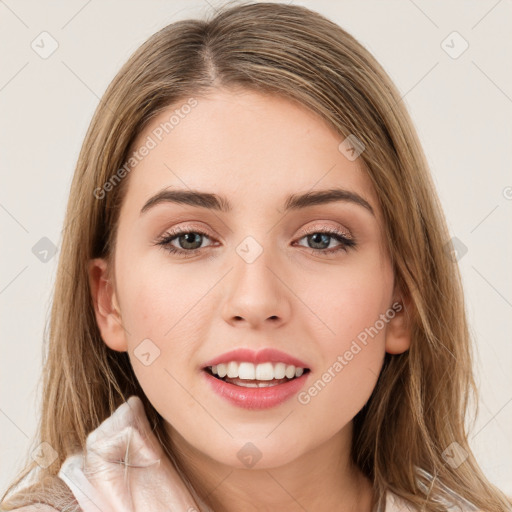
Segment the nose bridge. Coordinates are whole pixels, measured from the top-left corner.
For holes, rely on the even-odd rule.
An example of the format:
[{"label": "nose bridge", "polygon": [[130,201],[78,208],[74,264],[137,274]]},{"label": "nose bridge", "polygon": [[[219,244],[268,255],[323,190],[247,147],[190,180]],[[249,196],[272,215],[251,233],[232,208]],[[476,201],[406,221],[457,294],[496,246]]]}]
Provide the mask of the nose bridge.
[{"label": "nose bridge", "polygon": [[283,321],[288,315],[290,306],[287,289],[282,282],[283,277],[278,276],[282,267],[279,263],[280,257],[270,246],[271,236],[259,236],[261,242],[254,236],[248,235],[235,248],[234,263],[223,309],[223,313],[226,321],[244,319],[253,324],[270,319]]}]

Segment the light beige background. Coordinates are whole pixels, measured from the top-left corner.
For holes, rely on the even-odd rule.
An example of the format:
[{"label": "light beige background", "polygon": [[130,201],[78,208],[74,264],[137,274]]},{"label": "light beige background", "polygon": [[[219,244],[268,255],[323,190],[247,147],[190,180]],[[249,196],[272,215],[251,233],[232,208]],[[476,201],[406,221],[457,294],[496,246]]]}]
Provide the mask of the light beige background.
[{"label": "light beige background", "polygon": [[[511,224],[512,202],[511,144],[512,138],[512,5],[508,0],[426,2],[418,0],[375,1],[295,1],[323,13],[351,33],[375,55],[398,86],[420,134],[452,233],[468,250],[459,260],[466,292],[468,314],[477,343],[477,371],[481,392],[480,415],[471,433],[471,443],[487,475],[508,494],[512,494],[512,233]],[[44,263],[31,250],[45,236],[59,248],[65,206],[76,159],[92,113],[109,82],[131,53],[155,31],[175,20],[202,16],[222,3],[210,1],[139,1],[71,0],[55,2],[0,0],[0,163],[2,183],[0,190],[0,222],[2,235],[0,277],[1,337],[0,378],[0,489],[2,493],[29,452],[36,427],[39,397],[37,386],[41,368],[43,331],[50,305],[58,254]],[[59,43],[55,52],[44,60],[32,48],[44,30]],[[470,45],[457,59],[452,56],[465,44],[455,31]]]}]

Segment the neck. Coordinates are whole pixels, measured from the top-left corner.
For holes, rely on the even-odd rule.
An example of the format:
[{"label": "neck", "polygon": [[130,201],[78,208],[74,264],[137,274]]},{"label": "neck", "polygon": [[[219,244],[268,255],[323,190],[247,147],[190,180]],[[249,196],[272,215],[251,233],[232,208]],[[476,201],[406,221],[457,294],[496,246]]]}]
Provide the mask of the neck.
[{"label": "neck", "polygon": [[351,424],[324,443],[282,465],[275,467],[245,469],[235,468],[219,463],[193,447],[172,428],[170,433],[172,452],[181,470],[189,481],[201,501],[209,507],[211,511],[236,512],[243,510],[249,512],[257,511],[262,512],[281,510],[292,512],[304,512],[304,510],[328,510],[339,512],[371,512],[374,505],[373,489],[371,483],[351,461],[350,456]]}]

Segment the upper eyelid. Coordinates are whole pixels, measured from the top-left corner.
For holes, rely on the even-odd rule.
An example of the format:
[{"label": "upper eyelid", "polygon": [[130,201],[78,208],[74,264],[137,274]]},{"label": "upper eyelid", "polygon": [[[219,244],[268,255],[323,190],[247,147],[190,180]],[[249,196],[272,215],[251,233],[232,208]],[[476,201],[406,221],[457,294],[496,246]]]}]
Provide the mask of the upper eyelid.
[{"label": "upper eyelid", "polygon": [[[222,238],[212,234],[210,230],[199,225],[192,224],[190,225],[186,225],[182,227],[175,227],[167,228],[164,232],[165,236],[165,232],[179,232],[177,233],[186,232],[201,232],[213,238]],[[334,229],[341,232],[347,236],[347,237],[351,237],[351,230],[345,227],[336,226],[323,224],[314,224],[307,228],[301,228],[301,232],[308,233],[315,232],[314,230],[330,229]],[[310,221],[313,222],[323,222],[321,221]]]},{"label": "upper eyelid", "polygon": [[[353,236],[343,228],[326,225],[322,226],[314,225],[313,226],[302,230],[300,234],[295,237],[294,240],[299,240],[311,234],[320,232],[324,232],[333,236],[337,235],[345,238],[348,240],[354,240]],[[209,230],[192,225],[188,226],[167,229],[164,233],[161,238],[167,236],[173,240],[184,233],[197,233],[207,237],[211,240],[218,241],[217,237],[210,234]],[[335,231],[332,233],[329,231]]]},{"label": "upper eyelid", "polygon": [[[163,236],[167,235],[178,236],[184,233],[196,233],[208,236],[210,238],[216,239],[216,236],[210,234],[209,230],[203,230],[202,228],[187,227],[183,228],[169,229],[164,232]],[[300,237],[307,236],[308,234],[325,231],[327,232],[331,231],[335,231],[341,234],[346,236],[347,238],[351,238],[350,233],[342,229],[328,226],[319,227],[315,226],[314,227],[301,231]]]},{"label": "upper eyelid", "polygon": [[344,235],[348,238],[352,238],[350,231],[346,228],[337,226],[327,225],[316,225],[316,224],[312,226],[301,230],[301,233],[308,234],[313,233],[324,230],[328,231],[333,230],[339,232]]},{"label": "upper eyelid", "polygon": [[208,235],[212,238],[217,238],[210,231],[209,229],[200,226],[192,224],[193,225],[188,225],[181,227],[175,227],[167,228],[164,232],[164,236],[166,233],[170,234],[177,233],[181,233],[196,232]]}]

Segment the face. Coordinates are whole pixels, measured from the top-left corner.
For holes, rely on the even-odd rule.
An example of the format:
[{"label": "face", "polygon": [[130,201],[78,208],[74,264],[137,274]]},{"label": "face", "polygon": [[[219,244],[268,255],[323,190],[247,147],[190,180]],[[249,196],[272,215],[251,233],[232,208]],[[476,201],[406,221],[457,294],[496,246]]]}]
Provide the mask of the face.
[{"label": "face", "polygon": [[[359,158],[351,159],[339,147],[344,138],[313,113],[285,99],[251,92],[219,91],[197,99],[192,108],[181,108],[187,101],[173,106],[150,122],[133,147],[143,156],[130,171],[117,234],[112,287],[106,286],[104,260],[92,260],[90,273],[97,304],[97,319],[104,342],[113,350],[126,351],[145,394],[167,423],[171,438],[215,461],[235,467],[244,467],[244,451],[261,455],[260,468],[282,466],[349,430],[354,416],[365,405],[375,385],[386,352],[398,353],[408,349],[408,338],[402,326],[402,313],[389,309],[400,297],[394,294],[394,276],[384,242],[382,219],[376,196]],[[201,200],[174,194],[179,191],[215,194]],[[170,131],[161,130],[176,108],[181,114]],[[233,371],[224,382],[210,372]],[[328,198],[322,191],[345,190]],[[243,352],[221,356],[236,349],[247,349]]]}]

